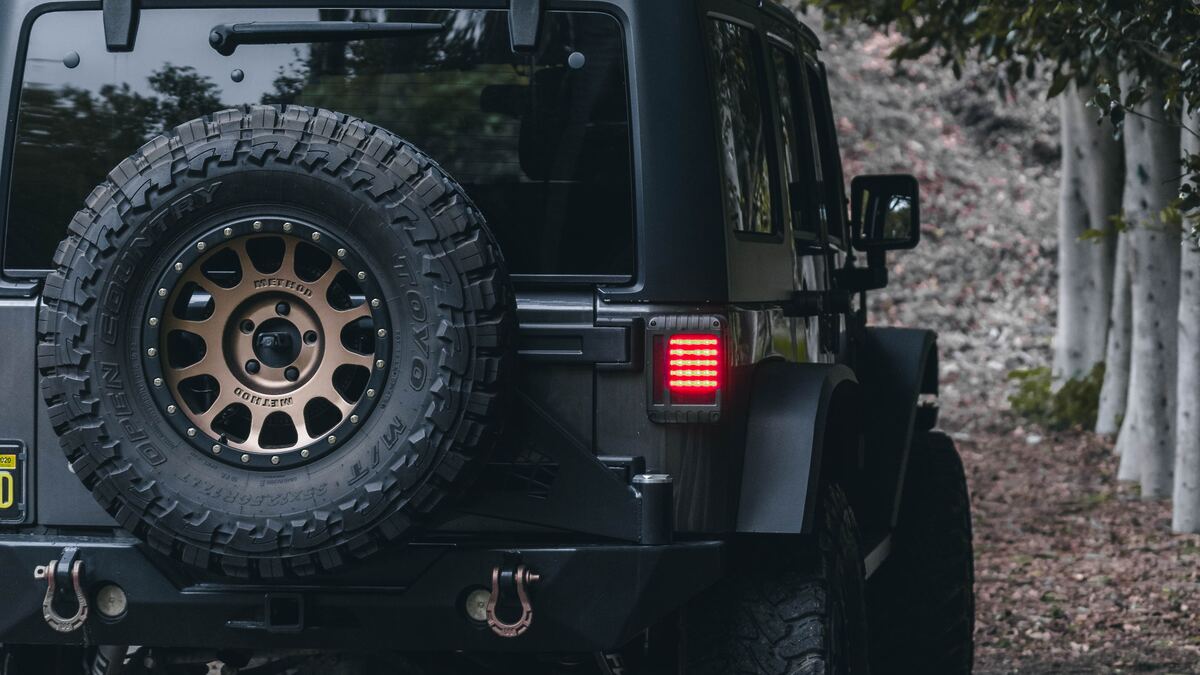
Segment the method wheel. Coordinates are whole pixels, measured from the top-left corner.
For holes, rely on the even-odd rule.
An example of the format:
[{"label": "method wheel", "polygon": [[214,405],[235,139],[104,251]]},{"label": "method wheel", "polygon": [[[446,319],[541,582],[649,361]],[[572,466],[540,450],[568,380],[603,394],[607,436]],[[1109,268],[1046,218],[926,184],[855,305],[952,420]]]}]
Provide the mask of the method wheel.
[{"label": "method wheel", "polygon": [[158,550],[185,562],[239,576],[303,575],[336,568],[401,536],[461,488],[485,458],[499,429],[513,341],[514,301],[498,248],[478,212],[459,186],[423,153],[383,129],[339,113],[296,107],[251,106],[195,120],[151,141],[112,171],[74,218],[46,284],[38,336],[43,398],[75,473],[119,522]]}]

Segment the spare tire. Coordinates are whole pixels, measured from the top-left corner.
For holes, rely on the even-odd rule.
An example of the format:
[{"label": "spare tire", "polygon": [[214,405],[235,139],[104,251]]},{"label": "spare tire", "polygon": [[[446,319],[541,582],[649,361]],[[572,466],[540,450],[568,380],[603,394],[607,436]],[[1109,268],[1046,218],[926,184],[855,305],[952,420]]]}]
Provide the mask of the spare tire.
[{"label": "spare tire", "polygon": [[199,567],[246,578],[304,575],[335,569],[405,535],[463,486],[489,453],[502,420],[515,323],[514,298],[499,250],[481,215],[457,183],[426,155],[385,130],[341,113],[298,107],[249,106],[191,121],[149,142],[113,170],[73,219],[45,285],[38,354],[43,398],[74,472],[115,520],[160,552]]}]

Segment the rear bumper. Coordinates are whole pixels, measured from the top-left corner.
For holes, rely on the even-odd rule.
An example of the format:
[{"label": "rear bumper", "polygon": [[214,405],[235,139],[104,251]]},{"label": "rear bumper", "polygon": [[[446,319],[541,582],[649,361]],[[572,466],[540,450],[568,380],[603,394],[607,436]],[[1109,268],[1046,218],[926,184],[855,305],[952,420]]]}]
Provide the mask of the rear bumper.
[{"label": "rear bumper", "polygon": [[[658,546],[585,544],[502,547],[450,542],[414,543],[383,551],[343,574],[288,583],[252,583],[200,577],[127,538],[0,535],[0,644],[105,644],[208,648],[532,651],[596,651],[617,648],[721,577],[723,545],[720,541],[684,542]],[[492,568],[517,559],[541,577],[530,593],[533,617],[529,630],[516,638],[503,638],[465,615],[465,599],[471,590],[490,587]],[[91,614],[82,628],[65,634],[53,630],[43,618],[42,605],[47,582],[34,579],[34,567],[58,558],[68,545],[79,548]],[[117,619],[104,618],[95,606],[96,593],[106,584],[118,584],[129,598],[127,612]]]}]

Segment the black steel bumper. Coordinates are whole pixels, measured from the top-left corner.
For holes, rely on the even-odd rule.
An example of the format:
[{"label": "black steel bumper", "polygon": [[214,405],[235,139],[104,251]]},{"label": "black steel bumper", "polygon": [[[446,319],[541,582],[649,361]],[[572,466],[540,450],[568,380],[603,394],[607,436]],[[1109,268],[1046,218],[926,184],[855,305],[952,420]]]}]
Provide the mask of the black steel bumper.
[{"label": "black steel bumper", "polygon": [[[723,546],[719,541],[684,542],[665,545],[585,544],[504,547],[448,542],[407,544],[379,554],[343,574],[288,583],[251,583],[200,577],[127,538],[0,535],[0,644],[132,644],[171,647],[220,648],[303,648],[516,651],[596,651],[617,648],[720,578]],[[533,615],[529,629],[518,637],[505,638],[466,616],[465,601],[471,590],[490,588],[492,569],[518,560],[541,577],[529,592]],[[34,567],[56,560],[71,545],[79,549],[90,613],[83,627],[65,634],[51,629],[42,616],[47,581],[34,579]],[[96,594],[107,584],[118,584],[129,599],[125,615],[109,619],[96,609]]]}]

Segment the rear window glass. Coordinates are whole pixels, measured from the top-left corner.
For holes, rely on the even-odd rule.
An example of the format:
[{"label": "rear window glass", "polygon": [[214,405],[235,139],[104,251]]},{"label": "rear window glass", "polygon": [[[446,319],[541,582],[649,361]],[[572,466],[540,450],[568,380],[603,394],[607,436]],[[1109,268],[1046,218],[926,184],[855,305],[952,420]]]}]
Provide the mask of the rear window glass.
[{"label": "rear window glass", "polygon": [[[540,51],[534,56],[512,53],[505,10],[143,10],[134,53],[108,54],[99,11],[55,12],[39,16],[32,27],[23,78],[12,169],[4,264],[10,270],[46,269],[72,215],[111,168],[156,133],[201,115],[245,103],[296,104],[329,108],[381,125],[423,149],[463,185],[495,232],[513,274],[630,276],[633,269],[633,206],[627,88],[621,27],[614,17],[596,12],[549,12],[543,22]],[[432,21],[447,26],[439,33],[346,42],[239,46],[231,57],[221,56],[207,44],[209,29],[220,23],[317,20]]]},{"label": "rear window glass", "polygon": [[709,43],[712,54],[713,86],[716,98],[716,119],[719,136],[725,209],[735,231],[758,234],[774,234],[779,229],[774,217],[772,168],[770,160],[772,150],[768,133],[770,123],[762,96],[765,87],[761,79],[762,70],[757,61],[756,37],[750,29],[719,18],[709,21]]}]

